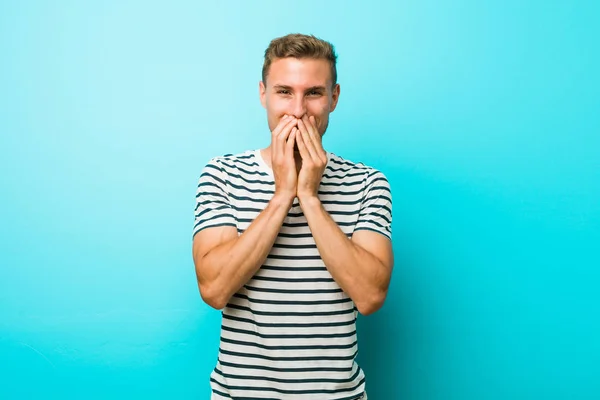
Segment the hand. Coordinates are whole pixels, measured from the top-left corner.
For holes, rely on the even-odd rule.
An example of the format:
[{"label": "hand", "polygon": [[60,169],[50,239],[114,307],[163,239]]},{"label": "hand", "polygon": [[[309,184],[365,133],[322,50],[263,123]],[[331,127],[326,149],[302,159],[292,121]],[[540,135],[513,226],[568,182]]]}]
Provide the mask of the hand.
[{"label": "hand", "polygon": [[302,119],[298,119],[298,131],[296,134],[296,139],[299,151],[302,158],[302,165],[298,176],[297,191],[297,196],[300,201],[310,198],[318,198],[318,191],[321,181],[323,173],[327,164],[327,154],[323,148],[321,136],[317,130],[315,118],[311,115],[310,119],[306,114]]},{"label": "hand", "polygon": [[296,195],[298,178],[294,156],[294,145],[298,130],[297,126],[297,120],[290,116],[284,116],[272,133],[271,152],[271,160],[275,183],[275,194],[280,196],[291,203]]}]

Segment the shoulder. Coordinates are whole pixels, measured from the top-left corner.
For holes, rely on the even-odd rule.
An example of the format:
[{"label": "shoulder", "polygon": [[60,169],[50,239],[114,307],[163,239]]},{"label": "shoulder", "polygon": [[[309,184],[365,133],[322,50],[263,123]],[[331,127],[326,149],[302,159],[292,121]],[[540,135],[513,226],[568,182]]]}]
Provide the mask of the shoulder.
[{"label": "shoulder", "polygon": [[341,173],[345,176],[355,176],[362,175],[363,179],[366,181],[367,185],[375,181],[381,180],[387,182],[387,178],[383,172],[374,167],[361,162],[354,161],[337,155],[333,153],[329,152],[329,161],[327,169],[333,173]]},{"label": "shoulder", "polygon": [[243,169],[247,170],[258,167],[255,157],[255,150],[248,150],[246,151],[234,154],[226,154],[213,157],[207,163],[205,168],[219,169],[218,170],[223,173],[229,173]]}]

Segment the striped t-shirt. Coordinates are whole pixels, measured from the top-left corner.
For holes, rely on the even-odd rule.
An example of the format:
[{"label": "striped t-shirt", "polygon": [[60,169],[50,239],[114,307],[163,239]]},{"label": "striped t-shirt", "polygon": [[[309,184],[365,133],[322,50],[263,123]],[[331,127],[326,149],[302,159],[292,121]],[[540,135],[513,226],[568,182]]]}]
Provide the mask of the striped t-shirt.
[{"label": "striped t-shirt", "polygon": [[[360,399],[366,390],[364,372],[355,361],[357,350],[356,318],[358,309],[332,278],[321,258],[302,210],[295,199],[270,252],[260,269],[231,299],[223,310],[218,360],[210,378],[213,399],[280,399],[349,400]],[[193,234],[210,227],[233,226],[241,235],[265,207],[274,193],[274,179],[272,171],[263,159],[259,150],[252,150],[239,154],[212,158],[203,170],[199,180]],[[357,230],[375,231],[391,239],[391,195],[388,181],[380,171],[360,163],[354,163],[328,152],[328,163],[324,172],[318,194],[323,206],[348,238]]]}]

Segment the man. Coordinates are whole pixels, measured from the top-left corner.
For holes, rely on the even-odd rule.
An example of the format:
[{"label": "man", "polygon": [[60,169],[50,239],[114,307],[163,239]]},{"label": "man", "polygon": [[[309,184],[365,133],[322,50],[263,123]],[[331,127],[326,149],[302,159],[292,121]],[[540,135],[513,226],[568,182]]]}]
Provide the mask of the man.
[{"label": "man", "polygon": [[336,56],[332,44],[312,36],[291,34],[272,41],[265,52],[262,80],[259,85],[261,103],[266,109],[272,143],[265,149],[213,158],[203,170],[198,185],[193,244],[193,254],[200,294],[206,303],[223,312],[219,353],[216,367],[211,375],[212,399],[294,399],[343,400],[366,399],[364,372],[355,362],[357,352],[356,313],[371,314],[381,307],[387,294],[393,263],[391,240],[391,195],[387,178],[376,169],[346,160],[322,149],[322,137],[339,99],[340,87],[337,83]]}]

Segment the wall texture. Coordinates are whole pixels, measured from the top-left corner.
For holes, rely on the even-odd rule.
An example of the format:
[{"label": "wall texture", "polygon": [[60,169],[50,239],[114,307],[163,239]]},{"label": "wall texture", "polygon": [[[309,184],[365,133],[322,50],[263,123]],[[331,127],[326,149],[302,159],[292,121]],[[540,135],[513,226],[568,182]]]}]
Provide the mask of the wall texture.
[{"label": "wall texture", "polygon": [[600,398],[600,104],[597,1],[470,1],[368,2],[191,1],[3,2],[0,11],[0,399],[120,399],[141,398],[208,399],[208,376],[215,362],[220,314],[202,303],[197,290],[191,256],[191,234],[196,183],[202,167],[212,156],[268,146],[269,134],[257,93],[263,53],[270,39],[291,32],[313,33],[334,43],[339,54],[340,103],[324,141],[328,151],[383,169],[393,186],[396,265],[388,301],[381,312],[359,320],[360,361],[367,373],[369,396],[375,400],[551,400]]}]

